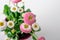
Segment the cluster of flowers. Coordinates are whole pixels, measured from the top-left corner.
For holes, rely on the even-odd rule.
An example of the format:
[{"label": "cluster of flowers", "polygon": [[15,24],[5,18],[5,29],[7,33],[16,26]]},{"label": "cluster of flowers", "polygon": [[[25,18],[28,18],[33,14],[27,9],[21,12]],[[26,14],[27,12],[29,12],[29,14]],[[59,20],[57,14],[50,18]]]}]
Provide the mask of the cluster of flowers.
[{"label": "cluster of flowers", "polygon": [[[24,5],[22,7],[14,6],[13,7],[8,7],[8,5],[6,5],[4,6],[4,13],[7,16],[5,20],[0,20],[0,29],[1,31],[5,31],[5,32],[9,38],[14,38],[12,40],[21,40],[21,39],[18,39],[20,36],[28,36],[26,34],[28,34],[32,36],[34,40],[45,40],[45,38],[42,37],[37,39],[37,37],[35,36],[35,32],[40,31],[40,26],[36,23],[36,16],[31,12],[29,8],[27,11],[24,10]],[[22,0],[11,0],[13,3],[18,3],[18,2],[21,2]],[[10,39],[6,39],[6,40],[10,40]],[[24,1],[23,4],[24,4]],[[21,35],[19,36],[19,35]],[[22,39],[23,39],[23,38]]]},{"label": "cluster of flowers", "polygon": [[[20,30],[25,33],[29,33],[33,30],[32,29],[35,31],[38,31],[40,28],[38,24],[36,23],[35,22],[35,16],[30,12],[28,12],[24,14],[24,20],[23,18],[24,21],[25,22],[20,25]],[[0,30],[4,30],[6,26],[7,27],[8,25],[9,28],[13,28],[14,26],[14,21],[11,21],[11,20],[7,22],[6,22],[2,20],[0,20]]]}]

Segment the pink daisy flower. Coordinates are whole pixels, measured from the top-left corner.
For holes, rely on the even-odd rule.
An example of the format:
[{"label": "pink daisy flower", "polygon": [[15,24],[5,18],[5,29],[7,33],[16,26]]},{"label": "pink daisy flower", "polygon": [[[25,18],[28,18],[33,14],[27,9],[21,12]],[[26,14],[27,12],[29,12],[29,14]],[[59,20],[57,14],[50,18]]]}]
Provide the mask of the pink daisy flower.
[{"label": "pink daisy flower", "polygon": [[41,36],[43,37],[39,37],[38,40],[45,40],[45,37]]},{"label": "pink daisy flower", "polygon": [[22,23],[20,26],[20,30],[24,33],[30,33],[32,29],[31,30],[31,26],[25,23]]},{"label": "pink daisy flower", "polygon": [[10,0],[14,3],[17,3],[23,0]]},{"label": "pink daisy flower", "polygon": [[33,13],[29,12],[28,12],[24,14],[24,22],[30,25],[31,25],[36,21],[35,16]]}]

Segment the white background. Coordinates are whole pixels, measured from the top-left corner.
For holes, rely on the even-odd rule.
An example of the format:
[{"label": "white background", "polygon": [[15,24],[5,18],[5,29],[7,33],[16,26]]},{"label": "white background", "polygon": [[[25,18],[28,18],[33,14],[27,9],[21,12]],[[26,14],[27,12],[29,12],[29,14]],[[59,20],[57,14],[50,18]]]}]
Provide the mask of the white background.
[{"label": "white background", "polygon": [[[47,39],[45,40],[60,40],[60,0],[25,0],[25,6],[26,8],[30,8],[34,14],[36,14],[37,19],[37,23],[40,25],[41,29],[41,31],[37,33],[35,33],[39,36],[43,36]],[[2,10],[3,12],[3,8],[4,4],[10,4],[8,2],[10,1],[8,0],[0,0],[0,20],[2,16],[3,17],[1,14],[2,12],[3,14]],[[4,40],[4,37],[2,33],[0,33],[0,40]],[[31,38],[30,40],[32,40]],[[1,36],[1,34],[2,34],[2,35]],[[3,37],[2,38],[2,36],[3,36]]]}]

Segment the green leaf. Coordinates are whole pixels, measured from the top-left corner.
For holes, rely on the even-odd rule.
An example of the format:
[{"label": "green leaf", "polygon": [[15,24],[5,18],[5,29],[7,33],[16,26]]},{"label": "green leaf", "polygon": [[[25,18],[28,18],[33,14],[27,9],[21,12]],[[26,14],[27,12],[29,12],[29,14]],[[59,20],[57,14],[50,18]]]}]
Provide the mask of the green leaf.
[{"label": "green leaf", "polygon": [[18,40],[18,37],[15,37],[15,40]]},{"label": "green leaf", "polygon": [[20,31],[19,25],[17,24],[15,24],[14,28],[16,31],[16,33]]},{"label": "green leaf", "polygon": [[13,36],[11,32],[8,32],[7,36],[11,38]]},{"label": "green leaf", "polygon": [[21,20],[18,20],[18,23],[19,25],[23,23],[25,21]]},{"label": "green leaf", "polygon": [[13,13],[15,14],[15,19],[18,15],[18,13],[17,12]]},{"label": "green leaf", "polygon": [[4,31],[7,33],[11,31],[11,29],[7,27]]},{"label": "green leaf", "polygon": [[4,13],[7,15],[9,15],[10,7],[8,5],[4,5]]},{"label": "green leaf", "polygon": [[[7,17],[7,19],[12,20],[15,18],[14,15],[14,13],[10,11],[10,7],[8,5],[4,5],[4,13]],[[17,13],[16,12],[16,14],[17,14]]]},{"label": "green leaf", "polygon": [[16,31],[17,34],[22,32],[19,30],[21,29],[17,30]]},{"label": "green leaf", "polygon": [[20,7],[24,9],[26,7],[24,6]]},{"label": "green leaf", "polygon": [[10,12],[10,7],[8,5],[4,5],[4,13],[7,17],[8,20],[12,19],[11,18],[10,14],[11,10]]},{"label": "green leaf", "polygon": [[27,9],[26,12],[31,12],[31,10],[29,9]]}]

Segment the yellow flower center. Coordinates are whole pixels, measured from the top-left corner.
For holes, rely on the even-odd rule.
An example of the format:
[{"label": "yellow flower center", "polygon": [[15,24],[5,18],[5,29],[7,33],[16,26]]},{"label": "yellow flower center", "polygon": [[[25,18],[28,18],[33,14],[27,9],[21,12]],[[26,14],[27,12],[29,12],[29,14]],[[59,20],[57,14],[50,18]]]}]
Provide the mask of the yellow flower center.
[{"label": "yellow flower center", "polygon": [[13,25],[10,21],[9,25],[12,26]]},{"label": "yellow flower center", "polygon": [[0,22],[0,27],[4,25],[4,22]]},{"label": "yellow flower center", "polygon": [[28,28],[28,25],[26,24],[25,23],[24,28]]},{"label": "yellow flower center", "polygon": [[23,9],[20,9],[19,12],[23,12]]},{"label": "yellow flower center", "polygon": [[13,6],[13,10],[16,10],[15,6],[14,8]]},{"label": "yellow flower center", "polygon": [[18,11],[23,11],[21,9]]},{"label": "yellow flower center", "polygon": [[35,25],[34,28],[37,28],[37,25]]},{"label": "yellow flower center", "polygon": [[32,16],[30,15],[28,19],[31,20],[32,20]]}]

